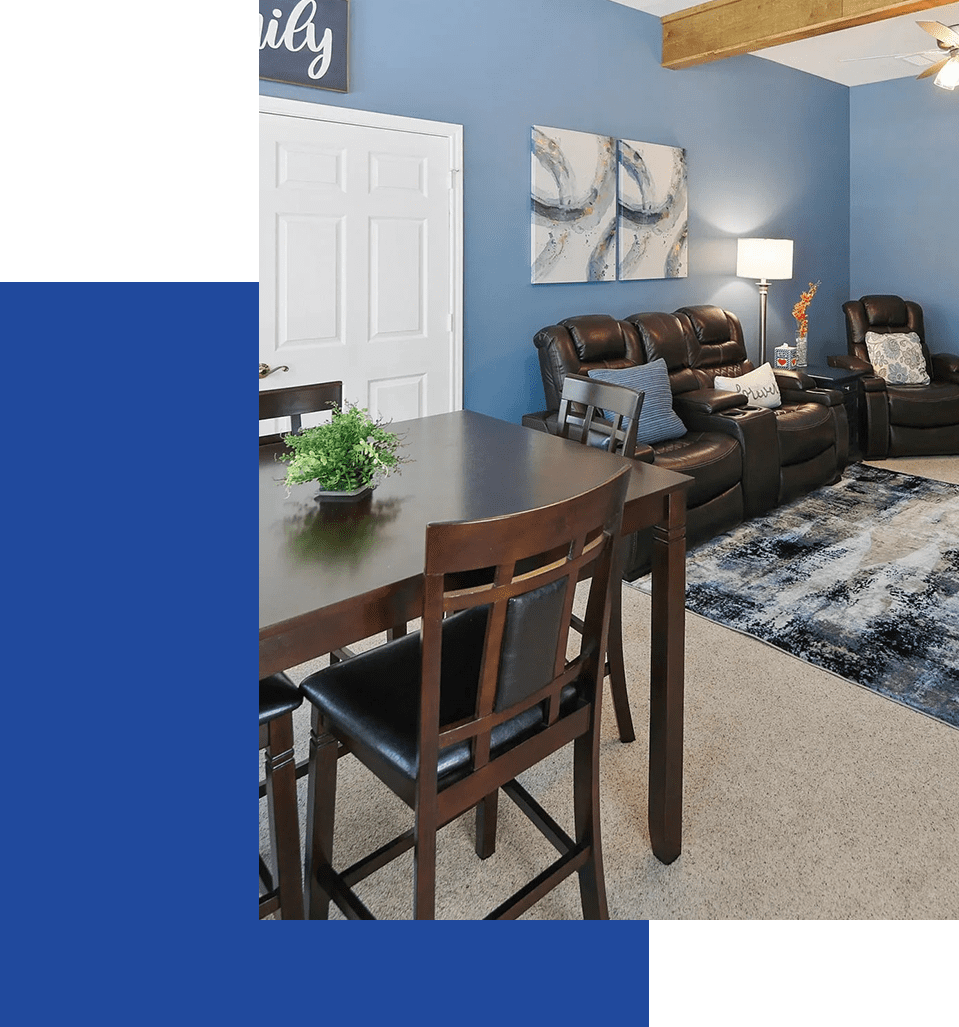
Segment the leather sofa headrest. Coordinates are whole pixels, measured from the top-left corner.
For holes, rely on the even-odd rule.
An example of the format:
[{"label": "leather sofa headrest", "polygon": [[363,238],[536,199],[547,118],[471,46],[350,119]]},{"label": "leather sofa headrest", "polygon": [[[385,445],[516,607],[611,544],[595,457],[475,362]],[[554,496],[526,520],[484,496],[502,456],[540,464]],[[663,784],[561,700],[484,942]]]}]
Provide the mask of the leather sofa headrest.
[{"label": "leather sofa headrest", "polygon": [[860,301],[863,305],[865,311],[867,324],[871,328],[898,328],[907,324],[908,318],[905,301],[901,297],[894,295],[873,295],[862,297]]},{"label": "leather sofa headrest", "polygon": [[628,315],[627,320],[636,327],[640,335],[647,361],[663,358],[670,373],[681,370],[688,366],[688,350],[685,325],[675,314],[662,312],[643,312]]},{"label": "leather sofa headrest", "polygon": [[[732,324],[732,313],[714,305],[695,305],[679,308],[677,314],[685,314],[688,318],[698,341],[702,345],[722,344],[737,339],[737,324]],[[741,329],[738,334],[741,339]]]},{"label": "leather sofa headrest", "polygon": [[748,360],[741,323],[734,313],[714,305],[694,305],[679,308],[676,313],[685,318],[690,326],[693,339],[689,346],[691,366],[698,370],[704,386],[711,386],[713,377],[718,374],[740,375],[753,368]]},{"label": "leather sofa headrest", "polygon": [[619,321],[607,314],[591,314],[571,317],[560,322],[569,332],[576,352],[580,360],[585,363],[626,358],[627,345],[623,327]]}]

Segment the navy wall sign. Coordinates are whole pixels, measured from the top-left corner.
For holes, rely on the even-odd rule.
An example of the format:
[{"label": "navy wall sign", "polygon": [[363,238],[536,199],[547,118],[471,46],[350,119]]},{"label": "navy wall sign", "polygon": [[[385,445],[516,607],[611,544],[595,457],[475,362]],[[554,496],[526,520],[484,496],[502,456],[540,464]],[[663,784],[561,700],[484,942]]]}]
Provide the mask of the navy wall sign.
[{"label": "navy wall sign", "polygon": [[259,0],[259,78],[344,92],[348,92],[348,50],[349,0]]}]

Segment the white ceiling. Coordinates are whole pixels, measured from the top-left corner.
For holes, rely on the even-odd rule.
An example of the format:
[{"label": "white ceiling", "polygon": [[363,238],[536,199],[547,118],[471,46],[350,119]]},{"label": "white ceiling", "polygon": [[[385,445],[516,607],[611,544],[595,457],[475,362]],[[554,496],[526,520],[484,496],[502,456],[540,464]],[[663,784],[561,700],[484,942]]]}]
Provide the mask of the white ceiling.
[{"label": "white ceiling", "polygon": [[[911,14],[757,51],[754,55],[839,83],[852,86],[917,75],[945,55],[937,48],[936,40],[915,23],[919,21],[938,21],[950,26],[959,25],[959,3],[951,3]],[[618,3],[658,17],[694,6],[694,0],[612,0]],[[871,58],[866,60],[849,60],[852,58]]]}]

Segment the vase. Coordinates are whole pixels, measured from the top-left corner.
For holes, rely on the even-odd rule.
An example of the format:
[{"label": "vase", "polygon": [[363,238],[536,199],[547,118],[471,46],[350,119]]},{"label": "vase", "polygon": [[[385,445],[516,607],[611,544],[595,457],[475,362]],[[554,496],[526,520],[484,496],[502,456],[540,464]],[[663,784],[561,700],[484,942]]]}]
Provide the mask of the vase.
[{"label": "vase", "polygon": [[802,367],[807,366],[807,339],[806,335],[797,335],[795,340],[796,356],[796,366]]},{"label": "vase", "polygon": [[372,493],[373,486],[367,485],[351,491],[331,491],[322,489],[315,494],[314,499],[319,502],[358,502]]}]

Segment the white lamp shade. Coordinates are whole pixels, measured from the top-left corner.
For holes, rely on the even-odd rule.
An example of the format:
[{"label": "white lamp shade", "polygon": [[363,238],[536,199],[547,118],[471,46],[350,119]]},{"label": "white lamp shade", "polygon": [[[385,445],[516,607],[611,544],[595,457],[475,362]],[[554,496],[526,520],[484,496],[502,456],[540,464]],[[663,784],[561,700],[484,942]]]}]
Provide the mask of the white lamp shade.
[{"label": "white lamp shade", "polygon": [[784,239],[747,238],[738,240],[736,276],[759,280],[792,279],[793,241]]}]

